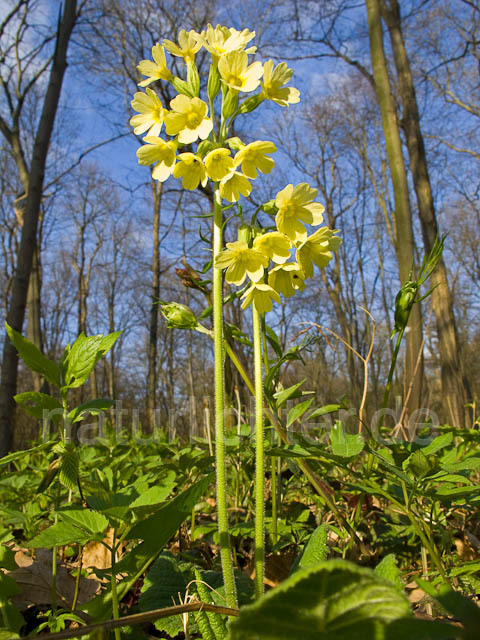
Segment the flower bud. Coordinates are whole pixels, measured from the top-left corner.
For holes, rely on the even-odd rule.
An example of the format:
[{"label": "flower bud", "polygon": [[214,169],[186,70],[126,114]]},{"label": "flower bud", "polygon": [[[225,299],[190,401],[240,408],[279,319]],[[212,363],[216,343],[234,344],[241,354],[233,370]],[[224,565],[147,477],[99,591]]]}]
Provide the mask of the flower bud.
[{"label": "flower bud", "polygon": [[195,328],[198,324],[197,318],[189,307],[180,303],[172,302],[171,303],[161,302],[161,312],[167,320],[167,328],[190,329]]},{"label": "flower bud", "polygon": [[238,151],[244,148],[245,146],[239,137],[236,136],[228,139],[225,141],[229,148],[233,151]]},{"label": "flower bud", "polygon": [[275,199],[273,199],[269,201],[263,204],[262,204],[261,208],[265,213],[269,214],[274,215],[277,213],[278,209],[275,204]]},{"label": "flower bud", "polygon": [[265,99],[263,95],[259,93],[246,99],[240,106],[238,110],[238,114],[243,114],[248,113],[256,109],[259,105]]},{"label": "flower bud", "polygon": [[238,104],[238,93],[229,89],[224,97],[222,107],[222,115],[225,121],[232,116],[236,112]]},{"label": "flower bud", "polygon": [[238,241],[243,242],[247,244],[249,244],[252,238],[252,231],[250,225],[246,224],[243,224],[239,227],[238,232]]},{"label": "flower bud", "polygon": [[195,93],[193,93],[191,88],[188,83],[176,76],[172,78],[171,83],[179,94],[185,95],[189,97],[195,97]]},{"label": "flower bud", "polygon": [[193,96],[198,96],[200,89],[200,81],[198,71],[196,66],[193,61],[187,61],[187,84],[189,89],[192,93]]},{"label": "flower bud", "polygon": [[198,145],[196,154],[203,159],[205,155],[211,151],[219,146],[207,139],[200,142]]},{"label": "flower bud", "polygon": [[209,100],[213,103],[221,88],[221,78],[218,69],[217,65],[212,64],[210,68],[208,79],[207,89],[207,93]]}]

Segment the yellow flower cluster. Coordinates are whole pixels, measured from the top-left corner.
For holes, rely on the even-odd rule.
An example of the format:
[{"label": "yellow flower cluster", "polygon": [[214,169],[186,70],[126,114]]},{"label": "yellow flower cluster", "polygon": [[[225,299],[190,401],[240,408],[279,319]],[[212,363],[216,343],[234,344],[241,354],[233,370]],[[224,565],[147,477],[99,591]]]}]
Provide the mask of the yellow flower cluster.
[{"label": "yellow flower cluster", "polygon": [[[248,29],[240,31],[220,25],[210,25],[202,32],[180,30],[177,43],[167,39],[152,48],[152,60],[142,60],[137,68],[140,74],[147,77],[138,84],[145,89],[145,93],[136,91],[131,106],[139,114],[133,116],[130,121],[136,135],[146,134],[143,146],[136,151],[140,165],[154,165],[152,176],[162,182],[172,176],[181,179],[184,188],[192,190],[205,185],[209,179],[219,184],[220,196],[231,203],[237,202],[241,195],[248,197],[252,189],[251,180],[257,178],[258,172],[269,174],[275,165],[270,155],[277,150],[273,142],[256,141],[246,145],[237,139],[235,145],[230,145],[227,136],[228,127],[237,115],[253,110],[264,100],[271,100],[282,106],[300,101],[298,90],[285,86],[291,78],[292,70],[283,62],[274,69],[271,59],[263,66],[259,61],[249,62],[249,56],[255,54],[256,47],[246,47],[256,34]],[[212,55],[208,91],[208,103],[199,97],[200,82],[194,56],[203,48]],[[170,82],[179,94],[170,101],[167,109],[151,85],[160,81]],[[185,61],[187,68],[187,80],[174,76],[168,67],[165,51]],[[214,132],[214,115],[208,112],[222,89],[222,123],[220,132]],[[259,92],[239,104],[238,95],[252,92],[259,88]],[[196,145],[198,147],[182,151],[182,145]],[[160,138],[163,127],[168,139]]]},{"label": "yellow flower cluster", "polygon": [[[215,261],[215,268],[226,269],[225,280],[240,287],[248,276],[250,280],[250,286],[242,296],[242,309],[246,309],[252,303],[260,314],[272,310],[273,301],[280,302],[280,295],[290,297],[305,287],[305,279],[313,277],[314,265],[322,270],[333,257],[333,252],[339,248],[342,240],[335,234],[338,232],[322,226],[312,234],[308,236],[304,223],[314,226],[320,225],[323,220],[323,206],[314,201],[319,191],[302,182],[294,188],[291,183],[276,195],[275,201],[277,230],[264,233],[257,229],[251,246],[243,240],[227,244]],[[292,251],[295,251],[295,261],[289,261]]]}]

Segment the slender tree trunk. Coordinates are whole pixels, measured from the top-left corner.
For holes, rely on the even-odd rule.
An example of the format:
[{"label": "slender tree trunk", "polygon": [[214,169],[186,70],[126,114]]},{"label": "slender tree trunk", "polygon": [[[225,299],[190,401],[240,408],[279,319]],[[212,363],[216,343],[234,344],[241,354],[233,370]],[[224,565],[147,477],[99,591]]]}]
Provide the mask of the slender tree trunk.
[{"label": "slender tree trunk", "polygon": [[[28,319],[27,332],[27,338],[43,352],[43,343],[41,329],[41,265],[40,246],[37,246],[33,256],[32,269],[30,276],[27,298],[27,315]],[[40,391],[42,384],[41,376],[38,373],[32,372],[34,391]]]},{"label": "slender tree trunk", "polygon": [[160,222],[162,187],[162,183],[156,181],[152,181],[153,207],[153,245],[152,268],[152,280],[148,350],[147,395],[147,418],[150,431],[153,432],[155,425],[155,415],[156,395],[158,379],[158,343],[158,330],[159,308],[158,304],[160,292]]},{"label": "slender tree trunk", "polygon": [[[381,112],[382,122],[394,193],[395,213],[395,247],[401,280],[402,284],[409,279],[409,273],[414,263],[414,240],[407,177],[397,116],[389,78],[384,47],[379,4],[378,0],[366,0],[372,64],[377,99]],[[422,321],[420,304],[413,305],[409,323],[410,329],[406,336],[406,349],[405,374],[408,385],[413,380],[412,390],[407,409],[407,417],[413,411],[421,406],[421,400],[423,376],[423,356],[419,367],[415,370],[419,354],[422,349]]]},{"label": "slender tree trunk", "polygon": [[[402,33],[400,8],[397,0],[390,0],[389,5],[383,0],[379,0],[389,32],[397,72],[399,95],[403,110],[402,126],[404,130],[417,202],[425,251],[430,251],[438,234],[438,226],[429,176],[424,142],[421,130],[415,87]],[[464,406],[467,402],[468,386],[463,374],[460,361],[458,340],[451,293],[449,287],[445,265],[442,259],[431,277],[431,284],[436,287],[432,294],[432,304],[437,326],[442,388],[442,401],[444,412],[454,426],[462,427],[469,418]]]},{"label": "slender tree trunk", "polygon": [[[67,62],[67,50],[71,34],[77,18],[76,0],[65,0],[64,10],[60,21],[57,35],[55,55],[52,64],[47,90],[35,139],[29,174],[29,187],[15,275],[12,286],[12,294],[6,321],[17,331],[22,331],[24,319],[28,288],[34,253],[37,245],[37,232],[47,156]],[[18,359],[17,352],[5,335],[2,365],[2,373],[0,389],[0,455],[6,454],[11,448],[14,430],[15,404],[13,398],[17,388],[17,371]]]}]

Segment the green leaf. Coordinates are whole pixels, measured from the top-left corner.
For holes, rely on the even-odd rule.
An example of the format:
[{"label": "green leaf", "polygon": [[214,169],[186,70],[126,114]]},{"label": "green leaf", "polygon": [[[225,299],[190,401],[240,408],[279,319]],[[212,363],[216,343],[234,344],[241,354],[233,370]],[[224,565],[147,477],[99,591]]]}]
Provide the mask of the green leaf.
[{"label": "green leaf", "polygon": [[164,501],[168,496],[174,487],[176,483],[174,479],[171,479],[170,482],[160,485],[154,485],[144,492],[130,504],[130,508],[134,509],[140,507],[156,505]]},{"label": "green leaf", "polygon": [[107,518],[102,514],[87,508],[80,509],[76,508],[68,508],[66,507],[57,511],[61,520],[74,525],[80,528],[90,534],[99,534],[105,531],[109,524]]},{"label": "green leaf", "polygon": [[280,447],[275,447],[271,448],[266,451],[266,455],[279,457],[294,458],[299,458],[312,457],[313,454],[308,450],[303,448],[299,445],[295,444],[296,445],[288,445]]},{"label": "green leaf", "polygon": [[343,408],[341,404],[331,404],[329,405],[325,405],[316,409],[308,416],[308,420],[328,414],[338,411]]},{"label": "green leaf", "polygon": [[313,401],[313,398],[311,398],[302,402],[301,402],[296,405],[289,411],[287,419],[286,428],[288,429],[296,420],[300,419],[307,410]]},{"label": "green leaf", "polygon": [[242,608],[238,618],[230,622],[230,640],[333,640],[346,640],[376,638],[387,638],[378,633],[382,627],[392,621],[410,615],[409,601],[392,585],[378,576],[373,571],[342,560],[331,560],[323,562],[312,568],[297,572],[278,587],[268,593],[252,605]]},{"label": "green leaf", "polygon": [[401,593],[403,593],[404,585],[401,577],[401,573],[397,566],[395,554],[387,554],[375,568],[374,570],[376,574],[392,583]]},{"label": "green leaf", "polygon": [[75,388],[81,386],[88,378],[92,372],[95,365],[111,348],[122,332],[116,332],[105,336],[102,334],[88,337],[82,333],[65,353],[63,363],[65,372],[64,377],[64,388]]},{"label": "green leaf", "polygon": [[51,548],[55,546],[62,546],[74,543],[84,544],[92,539],[92,534],[75,526],[69,522],[59,522],[43,530],[30,541],[26,546],[32,548],[37,548],[42,547],[47,548]]},{"label": "green leaf", "polygon": [[422,478],[428,474],[432,467],[422,450],[417,450],[408,457],[403,463],[403,469],[411,471],[417,479]]},{"label": "green leaf", "polygon": [[[193,577],[193,570],[185,570],[185,564],[179,563],[177,559],[169,553],[162,553],[157,559],[144,579],[138,604],[140,611],[149,611],[154,609],[172,606],[174,601],[178,603],[179,595],[183,598],[185,594],[187,585]],[[153,624],[160,631],[164,631],[173,637],[183,630],[182,619],[178,616],[160,619]],[[181,564],[184,564],[182,572]]]},{"label": "green leaf", "polygon": [[422,449],[423,454],[426,456],[432,455],[443,448],[444,448],[451,444],[453,440],[453,436],[452,432],[448,432],[437,437],[428,445]]},{"label": "green leaf", "polygon": [[[156,558],[187,517],[191,514],[192,509],[205,493],[214,478],[213,474],[203,478],[174,498],[155,513],[133,527],[126,539],[142,539],[141,543],[134,546],[132,550],[126,554],[116,566],[117,573],[128,573],[127,577],[118,583],[117,590],[119,599],[121,599]],[[110,587],[82,607],[87,613],[99,621],[107,618],[111,611],[111,589]]]},{"label": "green leaf", "polygon": [[44,411],[49,412],[57,411],[52,417],[54,421],[58,422],[62,416],[63,411],[62,406],[58,400],[51,396],[40,392],[32,391],[18,394],[14,396],[15,402],[23,408],[30,415],[38,419],[44,419]]},{"label": "green leaf", "polygon": [[109,409],[113,406],[114,402],[113,400],[102,398],[91,400],[77,407],[69,412],[68,419],[73,423],[82,420],[85,414],[97,415]]},{"label": "green leaf", "polygon": [[50,447],[51,442],[38,445],[30,449],[15,452],[11,453],[4,457],[0,459],[0,466],[6,465],[11,463],[22,458],[44,450]]},{"label": "green leaf", "polygon": [[65,444],[62,442],[54,446],[52,450],[59,455],[60,462],[59,465],[59,478],[61,483],[68,489],[72,489],[76,487],[78,479],[80,461],[79,456],[72,442]]},{"label": "green leaf", "polygon": [[299,556],[292,569],[292,573],[300,569],[305,569],[316,566],[321,562],[326,560],[329,550],[327,543],[327,528],[326,524],[322,524],[313,531],[300,556]]},{"label": "green leaf", "polygon": [[7,334],[17,350],[18,354],[29,368],[33,371],[41,374],[50,382],[58,388],[60,385],[60,370],[56,363],[46,358],[36,346],[7,324],[5,323]]},{"label": "green leaf", "polygon": [[288,388],[281,391],[275,393],[273,396],[276,400],[276,406],[278,410],[288,399],[294,397],[299,397],[300,393],[298,394],[296,393],[299,388],[304,384],[307,379],[308,378],[304,378],[303,380],[292,386]]},{"label": "green leaf", "polygon": [[361,434],[352,434],[346,433],[342,423],[338,420],[333,427],[329,435],[333,454],[342,457],[352,457],[358,455],[363,449],[365,444]]},{"label": "green leaf", "polygon": [[15,554],[11,549],[3,544],[0,544],[0,567],[5,569],[8,571],[12,571],[17,569],[18,567],[16,563],[14,558]]}]

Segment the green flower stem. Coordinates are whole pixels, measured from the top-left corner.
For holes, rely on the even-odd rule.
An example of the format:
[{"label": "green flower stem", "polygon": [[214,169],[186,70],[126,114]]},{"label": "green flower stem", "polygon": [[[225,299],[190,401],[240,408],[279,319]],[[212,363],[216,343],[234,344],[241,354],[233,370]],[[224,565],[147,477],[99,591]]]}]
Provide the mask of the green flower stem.
[{"label": "green flower stem", "polygon": [[[334,499],[330,498],[329,492],[328,488],[324,485],[305,460],[297,457],[296,462],[315,490],[318,494],[325,502],[327,506],[334,515],[340,527],[347,529],[362,551],[367,557],[371,555],[371,551],[366,547],[357,532],[341,513],[336,506]],[[255,393],[254,387],[247,373],[241,364],[237,356],[229,344],[225,340],[225,350],[227,354],[231,359],[251,393]],[[265,412],[283,443],[289,445],[289,441],[288,436],[283,427],[278,416],[273,409],[265,407]]]},{"label": "green flower stem", "polygon": [[254,305],[252,305],[254,360],[255,388],[255,593],[257,598],[261,597],[264,592],[265,554],[264,534],[265,516],[264,481],[265,474],[264,447],[263,406],[263,382],[262,359],[261,332],[260,316]]},{"label": "green flower stem", "polygon": [[[111,550],[111,582],[112,604],[112,611],[113,619],[115,620],[119,619],[119,605],[117,589],[117,584],[115,570],[116,561],[116,557],[115,530],[114,532]],[[115,628],[114,630],[115,640],[121,640],[120,629]]]},{"label": "green flower stem", "polygon": [[[217,507],[221,562],[228,606],[237,608],[236,592],[228,526],[226,471],[225,442],[224,411],[225,400],[224,395],[224,351],[222,297],[222,270],[213,266],[213,313],[215,388],[215,445],[217,484]],[[213,262],[222,249],[222,230],[223,222],[220,193],[217,184],[215,184],[214,203]]]},{"label": "green flower stem", "polygon": [[[408,315],[406,321],[402,329],[398,332],[397,339],[391,363],[389,371],[383,399],[381,411],[383,412],[387,407],[393,382],[393,378],[397,362],[399,351],[406,326],[408,322],[409,314]],[[374,463],[374,455],[370,452],[367,459],[367,473],[371,473]],[[383,421],[381,421],[379,428],[383,427]],[[372,439],[372,447],[373,445],[373,437]]]},{"label": "green flower stem", "polygon": [[392,385],[393,381],[393,377],[396,366],[399,351],[401,343],[404,333],[406,325],[408,322],[408,316],[406,322],[403,328],[399,331],[394,351],[390,368],[385,389],[383,398],[382,409],[386,409],[388,403]]}]

